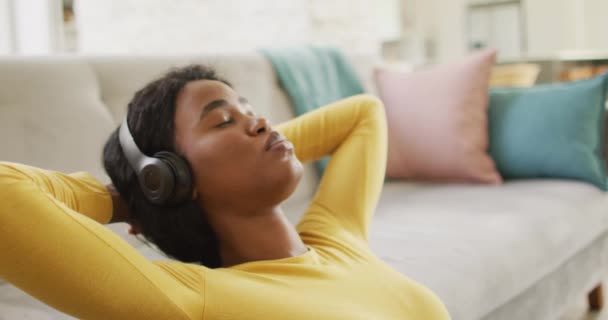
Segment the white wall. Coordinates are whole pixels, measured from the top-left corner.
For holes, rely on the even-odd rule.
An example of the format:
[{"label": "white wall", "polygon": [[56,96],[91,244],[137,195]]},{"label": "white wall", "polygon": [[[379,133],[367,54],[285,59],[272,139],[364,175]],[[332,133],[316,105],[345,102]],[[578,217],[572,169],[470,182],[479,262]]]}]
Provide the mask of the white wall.
[{"label": "white wall", "polygon": [[436,2],[435,7],[437,11],[430,13],[435,15],[438,22],[436,28],[434,39],[436,51],[434,62],[444,62],[456,59],[466,55],[467,51],[466,30],[465,6],[466,0],[432,0]]},{"label": "white wall", "polygon": [[[408,31],[412,39],[419,48],[413,50],[421,50],[429,54],[427,63],[440,63],[450,61],[465,56],[467,52],[465,27],[466,29],[465,6],[468,0],[409,0],[405,2],[409,5],[404,8],[405,14],[413,19],[412,24],[412,29]],[[415,12],[408,12],[410,10]]]},{"label": "white wall", "polygon": [[9,54],[13,52],[12,38],[12,34],[11,11],[10,0],[0,0],[0,54]]},{"label": "white wall", "polygon": [[376,27],[377,34],[382,40],[389,41],[397,40],[402,34],[402,13],[404,6],[405,8],[406,1],[400,0],[379,0],[374,3],[374,5],[377,9],[378,26]]},{"label": "white wall", "polygon": [[584,35],[584,31],[581,31],[582,22],[579,15],[579,4],[584,0],[529,0],[525,2],[525,8],[527,13],[528,35],[528,55],[532,57],[544,57],[553,55],[559,51],[577,49],[577,34],[579,38]]},{"label": "white wall", "polygon": [[12,2],[15,42],[15,52],[25,54],[47,54],[60,51],[62,47],[62,7],[61,0],[15,0]]},{"label": "white wall", "polygon": [[608,52],[608,38],[605,33],[608,28],[608,0],[525,0],[527,13],[528,33],[529,57],[542,57],[551,56],[561,51],[591,51]]},{"label": "white wall", "polygon": [[81,0],[75,2],[75,7],[79,39],[79,51],[90,53],[165,53],[192,52],[233,52],[267,47],[295,45],[310,42],[336,45],[355,51],[379,51],[378,36],[373,13],[374,0],[182,0],[178,1],[162,0]]},{"label": "white wall", "polygon": [[311,28],[310,41],[313,43],[335,45],[351,52],[379,53],[382,35],[381,31],[383,27],[378,19],[378,14],[383,8],[378,2],[382,1],[386,5],[390,5],[390,2],[385,0],[308,0],[310,8],[308,18],[311,22]]},{"label": "white wall", "polygon": [[[580,50],[587,50],[608,52],[608,38],[607,34],[608,26],[608,0],[523,0],[524,8],[526,12],[528,55],[533,58],[540,58],[553,56],[561,51]],[[457,59],[467,54],[468,50],[467,37],[467,20],[466,7],[470,0],[415,0],[416,21],[414,30],[434,46],[435,54],[431,57],[431,62],[441,63]]]},{"label": "white wall", "polygon": [[598,49],[602,51],[608,52],[608,0],[584,0],[585,5],[584,10],[585,30],[584,47],[587,49]]},{"label": "white wall", "polygon": [[264,0],[262,5],[257,1],[225,0],[182,0],[178,1],[162,0],[85,0],[75,2],[75,7],[79,38],[79,49],[84,52],[105,53],[143,53],[166,53],[212,51],[239,51],[259,45],[288,44],[308,38],[310,31],[308,21],[301,13],[307,11],[306,0]]}]

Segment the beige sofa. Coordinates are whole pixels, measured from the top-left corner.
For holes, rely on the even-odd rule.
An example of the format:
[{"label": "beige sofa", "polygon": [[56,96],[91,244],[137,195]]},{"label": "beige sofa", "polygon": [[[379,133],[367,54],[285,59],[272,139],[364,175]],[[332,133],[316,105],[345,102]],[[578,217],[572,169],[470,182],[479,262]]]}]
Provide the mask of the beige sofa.
[{"label": "beige sofa", "polygon": [[[405,181],[387,181],[372,225],[370,245],[378,255],[405,275],[429,287],[441,297],[455,320],[495,319],[558,319],[562,311],[572,302],[583,297],[600,282],[608,268],[608,196],[589,184],[562,180],[532,180],[506,183],[502,186],[418,183]],[[270,64],[258,54],[246,53],[238,56],[96,57],[0,57],[0,160],[13,161],[69,172],[85,170],[108,182],[100,165],[101,148],[110,131],[118,125],[124,115],[125,107],[135,90],[170,67],[193,62],[210,64],[216,67],[257,110],[277,123],[293,116],[288,98],[281,88]],[[69,319],[64,315],[47,307],[6,283],[0,286],[0,319]],[[313,166],[307,165],[305,176],[300,186],[284,207],[291,221],[297,221],[316,187],[317,179]],[[374,91],[371,75],[373,59],[355,58],[355,64],[369,91]],[[163,257],[125,233],[126,224],[110,226],[152,260]]]}]

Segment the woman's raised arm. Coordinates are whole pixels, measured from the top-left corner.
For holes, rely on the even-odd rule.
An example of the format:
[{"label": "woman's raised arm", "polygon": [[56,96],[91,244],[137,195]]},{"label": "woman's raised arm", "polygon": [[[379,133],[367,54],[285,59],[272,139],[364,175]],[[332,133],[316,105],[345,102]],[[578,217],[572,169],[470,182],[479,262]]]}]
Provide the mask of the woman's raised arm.
[{"label": "woman's raised arm", "polygon": [[358,238],[367,240],[367,228],[379,198],[384,181],[387,152],[387,129],[384,108],[379,99],[369,95],[358,95],[328,105],[279,125],[277,129],[285,135],[294,145],[296,156],[303,162],[318,159],[328,154],[332,156],[322,178],[320,185],[307,214],[300,224],[316,221],[346,230]]},{"label": "woman's raised arm", "polygon": [[[160,265],[149,261],[122,239],[100,224],[110,221],[112,213],[112,203],[106,187],[86,173],[64,174],[13,163],[0,162],[0,276],[38,299],[59,310],[79,318],[92,319],[202,319],[203,301],[202,270],[196,283],[185,284]],[[185,266],[183,272],[189,272]]]}]

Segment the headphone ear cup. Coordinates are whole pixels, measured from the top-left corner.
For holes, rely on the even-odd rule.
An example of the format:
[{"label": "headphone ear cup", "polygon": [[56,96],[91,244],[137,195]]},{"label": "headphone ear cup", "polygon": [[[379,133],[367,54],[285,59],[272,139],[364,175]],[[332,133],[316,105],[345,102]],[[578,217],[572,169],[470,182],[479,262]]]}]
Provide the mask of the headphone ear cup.
[{"label": "headphone ear cup", "polygon": [[147,158],[144,164],[138,173],[138,179],[143,192],[147,199],[151,202],[158,205],[165,204],[172,194],[175,187],[175,179],[172,170],[168,164],[162,160],[163,159],[153,158]]},{"label": "headphone ear cup", "polygon": [[180,156],[172,152],[162,151],[155,154],[154,157],[163,162],[171,169],[174,183],[173,187],[165,201],[166,203],[175,204],[182,203],[191,199],[193,186],[191,171],[188,162]]}]

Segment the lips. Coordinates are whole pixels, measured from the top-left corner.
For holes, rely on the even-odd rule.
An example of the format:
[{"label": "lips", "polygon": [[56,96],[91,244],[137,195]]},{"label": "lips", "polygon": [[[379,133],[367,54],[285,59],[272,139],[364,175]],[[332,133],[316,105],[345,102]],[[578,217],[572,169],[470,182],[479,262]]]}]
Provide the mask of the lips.
[{"label": "lips", "polygon": [[276,131],[272,131],[269,135],[266,141],[265,146],[265,151],[267,151],[275,144],[285,141],[285,138]]}]

